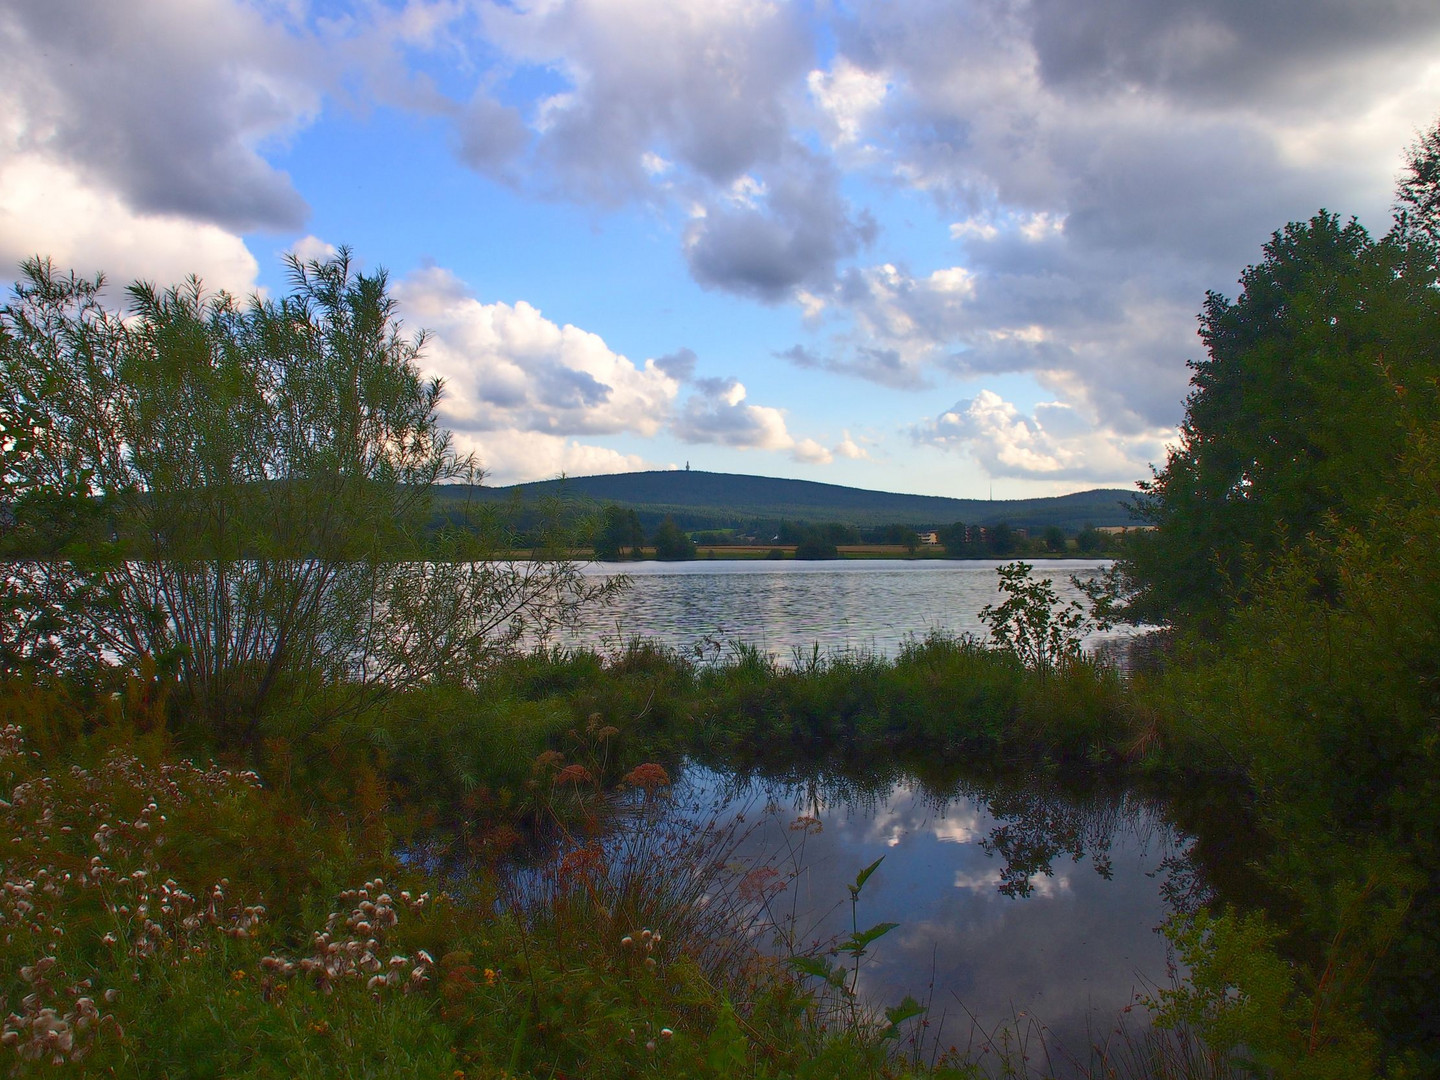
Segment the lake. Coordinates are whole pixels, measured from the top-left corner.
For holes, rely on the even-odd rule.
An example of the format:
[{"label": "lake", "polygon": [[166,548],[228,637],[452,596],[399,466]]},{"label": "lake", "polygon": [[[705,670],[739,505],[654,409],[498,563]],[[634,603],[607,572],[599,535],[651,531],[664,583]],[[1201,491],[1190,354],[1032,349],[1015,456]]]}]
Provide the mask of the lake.
[{"label": "lake", "polygon": [[[562,639],[562,643],[609,651],[633,638],[648,638],[702,659],[722,657],[731,644],[749,644],[783,661],[818,647],[822,654],[862,651],[893,656],[905,642],[935,632],[989,636],[978,614],[985,605],[998,602],[996,568],[1006,561],[897,560],[644,562],[629,564],[590,564],[583,570],[588,577],[628,575],[633,585],[612,609],[593,613],[578,631]],[[1056,560],[1037,563],[1032,576],[1052,578],[1059,594],[1066,600],[1082,596],[1070,583],[1070,575],[1092,576],[1110,564],[1103,560]],[[1097,647],[1132,636],[1134,630],[1092,634],[1086,646]]]}]

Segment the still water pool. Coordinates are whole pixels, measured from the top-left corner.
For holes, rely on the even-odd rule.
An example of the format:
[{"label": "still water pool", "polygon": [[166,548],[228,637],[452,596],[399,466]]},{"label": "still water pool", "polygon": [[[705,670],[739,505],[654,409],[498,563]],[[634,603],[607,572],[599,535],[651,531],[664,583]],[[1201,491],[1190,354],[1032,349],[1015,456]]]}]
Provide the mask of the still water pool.
[{"label": "still water pool", "polygon": [[[900,925],[873,945],[860,970],[859,992],[870,1007],[898,1004],[907,994],[931,1005],[927,1046],[978,1046],[1004,1025],[1017,1026],[1036,1053],[1050,1053],[1056,1075],[1068,1075],[1067,1054],[1083,1061],[1093,1040],[1105,1038],[1137,996],[1168,984],[1172,960],[1158,928],[1171,911],[1192,905],[1209,893],[1190,837],[1172,821],[1165,803],[1130,791],[1066,789],[1042,777],[969,780],[952,775],[919,779],[879,767],[874,777],[744,777],[728,770],[690,765],[676,791],[676,815],[711,814],[719,825],[742,818],[726,867],[768,895],[753,928],[758,945],[784,953],[842,939],[852,931],[848,886],[862,868],[884,858],[861,892],[857,918],[861,930],[884,921]],[[1138,1009],[1126,1020],[1132,1031],[1144,1030],[1143,1014]]]}]

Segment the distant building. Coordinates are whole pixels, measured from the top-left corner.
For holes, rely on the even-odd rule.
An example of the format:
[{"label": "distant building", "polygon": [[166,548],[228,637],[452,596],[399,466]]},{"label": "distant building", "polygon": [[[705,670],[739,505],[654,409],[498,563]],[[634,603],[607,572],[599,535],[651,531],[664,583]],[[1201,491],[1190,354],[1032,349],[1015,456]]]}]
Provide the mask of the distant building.
[{"label": "distant building", "polygon": [[918,534],[919,542],[923,545],[940,545],[940,540],[937,531],[919,532]]},{"label": "distant building", "polygon": [[1154,525],[1129,525],[1127,526],[1104,526],[1096,527],[1094,531],[1107,535],[1124,535],[1128,532],[1142,532],[1155,531],[1158,527]]}]

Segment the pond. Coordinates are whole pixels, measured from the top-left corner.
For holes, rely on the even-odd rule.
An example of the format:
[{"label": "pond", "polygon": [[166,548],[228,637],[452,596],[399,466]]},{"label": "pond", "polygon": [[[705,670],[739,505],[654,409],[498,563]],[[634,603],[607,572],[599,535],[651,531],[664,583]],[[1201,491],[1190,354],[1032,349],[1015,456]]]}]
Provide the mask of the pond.
[{"label": "pond", "polygon": [[[1209,895],[1194,839],[1175,823],[1164,801],[1123,790],[1068,790],[1046,777],[974,780],[894,774],[859,779],[825,776],[762,778],[690,764],[677,786],[672,811],[684,825],[741,823],[725,861],[728,872],[761,901],[753,925],[756,944],[781,954],[843,939],[852,929],[848,887],[862,869],[884,858],[861,891],[857,915],[860,930],[889,921],[899,925],[874,943],[859,969],[858,992],[871,1009],[898,1004],[907,994],[931,1006],[926,1046],[978,1047],[1002,1025],[1017,1027],[1037,1054],[1049,1053],[1056,1075],[1066,1075],[1068,1055],[1083,1061],[1092,1040],[1106,1037],[1138,995],[1169,985],[1173,961],[1158,928],[1169,913]],[[1125,1018],[1132,1033],[1144,1030],[1142,1009]]]},{"label": "pond", "polygon": [[[978,613],[988,604],[998,602],[996,569],[1001,560],[893,560],[820,561],[699,561],[675,563],[591,564],[584,569],[588,576],[628,575],[633,584],[613,608],[593,613],[581,627],[561,643],[608,651],[633,638],[649,638],[701,659],[721,657],[734,644],[752,645],[782,661],[818,648],[822,655],[858,651],[893,656],[905,642],[933,633],[987,635]],[[1062,600],[1081,598],[1069,577],[1098,575],[1109,563],[1101,560],[1049,560],[1037,563],[1032,576],[1051,578]],[[1133,634],[1133,630],[1093,634],[1086,644],[1094,648]]]}]

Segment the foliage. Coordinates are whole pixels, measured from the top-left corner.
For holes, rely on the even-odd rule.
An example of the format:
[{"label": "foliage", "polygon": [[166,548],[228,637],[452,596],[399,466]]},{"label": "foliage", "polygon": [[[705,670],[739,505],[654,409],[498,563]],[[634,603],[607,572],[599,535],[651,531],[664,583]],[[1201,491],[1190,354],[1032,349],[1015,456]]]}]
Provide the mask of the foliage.
[{"label": "foliage", "polygon": [[[449,558],[418,560],[432,484],[475,476],[472,462],[455,455],[435,416],[442,388],[417,372],[424,336],[403,337],[384,274],[357,274],[344,251],[329,263],[291,261],[291,294],[242,306],[225,294],[206,294],[197,281],[162,291],[142,282],[127,290],[133,311],[127,319],[102,307],[99,282],[61,276],[46,262],[30,261],[12,301],[0,310],[0,390],[8,438],[3,472],[39,561],[7,577],[13,632],[5,639],[6,666],[138,669],[147,656],[175,676],[200,713],[253,738],[260,715],[319,686],[351,688],[348,707],[362,707],[377,691],[441,677],[462,678],[533,631],[542,633],[597,593],[568,562],[499,563],[482,560],[491,548],[471,535],[453,534],[423,552]],[[106,524],[98,535],[78,524],[97,517]]]},{"label": "foliage", "polygon": [[604,507],[594,544],[595,558],[604,561],[619,561],[626,558],[638,559],[643,555],[644,535],[638,517],[633,509],[628,510],[612,504]]},{"label": "foliage", "polygon": [[1301,984],[1302,973],[1276,951],[1279,930],[1261,914],[1240,915],[1229,911],[1214,916],[1204,911],[1166,923],[1165,932],[1191,973],[1186,983],[1160,991],[1151,1004],[1162,1027],[1188,1027],[1200,1033],[1211,1047],[1236,1053],[1240,1061],[1277,1080],[1345,1078],[1377,1073],[1377,1038],[1353,1013],[1353,1003],[1335,995],[1333,986],[1320,985],[1308,992]]},{"label": "foliage", "polygon": [[1432,343],[1440,331],[1440,306],[1425,244],[1407,244],[1393,235],[1375,242],[1361,226],[1322,211],[1306,223],[1290,223],[1266,244],[1264,260],[1241,275],[1242,295],[1233,303],[1217,293],[1208,294],[1200,326],[1209,357],[1195,363],[1179,445],[1143,490],[1153,498],[1143,514],[1160,528],[1128,544],[1123,562],[1139,591],[1132,606],[1137,618],[1213,623],[1250,597],[1254,584],[1286,546],[1316,532],[1367,521],[1405,442],[1402,392],[1409,392],[1408,408],[1434,411]]},{"label": "foliage", "polygon": [[673,561],[693,559],[696,554],[696,544],[676,523],[673,517],[667,516],[658,528],[652,541],[657,559]]},{"label": "foliage", "polygon": [[1440,121],[1418,137],[1406,153],[1406,167],[1397,186],[1396,210],[1397,234],[1409,241],[1440,245]]},{"label": "foliage", "polygon": [[1078,600],[1061,603],[1050,579],[1033,579],[1030,575],[1032,567],[1024,562],[1015,562],[997,567],[998,589],[1006,597],[1000,605],[988,605],[980,611],[980,618],[989,627],[992,641],[996,648],[1015,656],[1027,667],[1043,673],[1062,668],[1080,658],[1084,637],[1096,627]]}]

